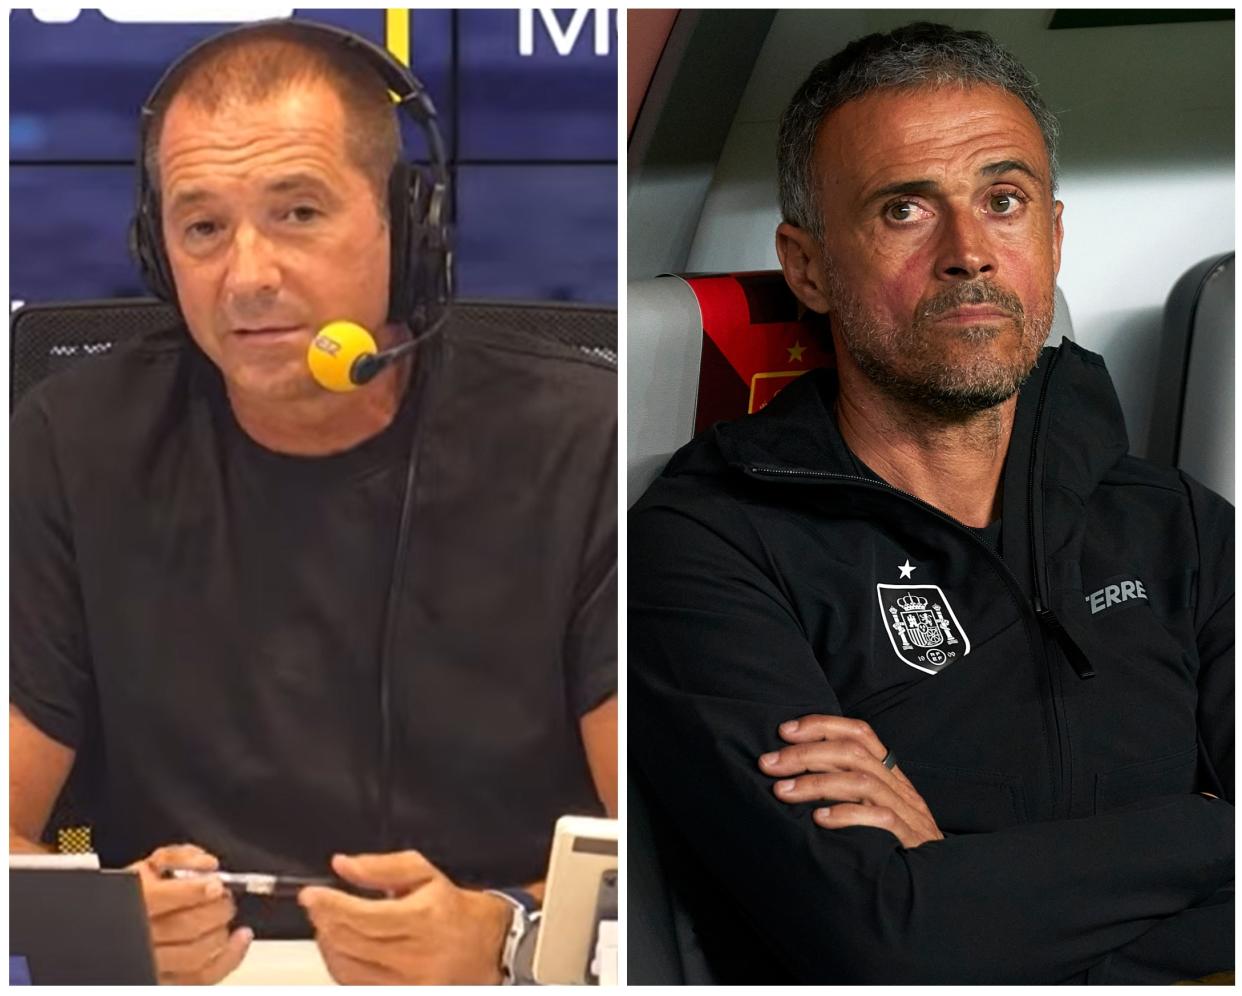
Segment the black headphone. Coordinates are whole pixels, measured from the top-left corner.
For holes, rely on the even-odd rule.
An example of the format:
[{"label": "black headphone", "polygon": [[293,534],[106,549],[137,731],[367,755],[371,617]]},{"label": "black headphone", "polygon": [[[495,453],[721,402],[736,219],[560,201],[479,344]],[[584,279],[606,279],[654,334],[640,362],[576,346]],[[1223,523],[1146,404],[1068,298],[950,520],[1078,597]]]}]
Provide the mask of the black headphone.
[{"label": "black headphone", "polygon": [[427,139],[430,155],[430,176],[414,162],[398,157],[388,183],[391,244],[388,322],[405,324],[417,336],[433,328],[443,315],[453,293],[452,233],[449,218],[449,176],[443,142],[436,121],[436,110],[422,83],[388,51],[360,36],[340,28],[307,21],[279,19],[251,23],[200,42],[168,68],[145,101],[141,111],[138,162],[137,210],[129,228],[129,245],[148,288],[158,298],[176,306],[176,290],[163,239],[159,198],[146,169],[147,144],[159,101],[170,78],[195,54],[237,34],[283,26],[290,38],[317,37],[339,43],[365,57],[398,99],[398,105],[415,121]]}]

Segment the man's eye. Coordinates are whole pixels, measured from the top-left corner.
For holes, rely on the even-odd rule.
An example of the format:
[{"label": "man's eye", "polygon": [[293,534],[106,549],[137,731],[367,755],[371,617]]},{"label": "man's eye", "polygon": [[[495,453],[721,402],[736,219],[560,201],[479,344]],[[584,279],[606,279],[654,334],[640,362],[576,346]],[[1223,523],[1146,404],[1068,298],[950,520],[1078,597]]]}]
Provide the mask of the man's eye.
[{"label": "man's eye", "polygon": [[915,206],[912,202],[906,201],[902,201],[891,204],[887,209],[886,213],[889,218],[896,221],[908,221],[914,216]]},{"label": "man's eye", "polygon": [[1003,215],[1016,213],[1023,200],[1015,193],[1007,192],[992,195],[989,199],[989,209],[995,214]]},{"label": "man's eye", "polygon": [[306,223],[312,221],[320,216],[321,212],[317,209],[308,205],[300,205],[290,209],[285,216],[289,219],[299,223]]},{"label": "man's eye", "polygon": [[910,223],[932,217],[932,212],[922,203],[911,200],[900,200],[892,202],[885,207],[884,212],[885,219],[901,224]]},{"label": "man's eye", "polygon": [[197,221],[187,226],[186,231],[187,237],[199,240],[209,238],[218,232],[218,225],[213,221]]}]

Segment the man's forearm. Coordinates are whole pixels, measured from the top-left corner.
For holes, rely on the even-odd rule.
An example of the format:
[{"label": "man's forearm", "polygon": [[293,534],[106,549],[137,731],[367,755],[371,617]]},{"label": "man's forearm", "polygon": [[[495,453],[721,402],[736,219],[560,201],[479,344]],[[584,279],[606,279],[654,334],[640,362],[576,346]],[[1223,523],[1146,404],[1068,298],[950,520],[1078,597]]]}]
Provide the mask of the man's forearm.
[{"label": "man's forearm", "polygon": [[54,849],[48,845],[32,840],[10,826],[10,854],[29,854],[54,853]]},{"label": "man's forearm", "polygon": [[[1084,981],[1093,985],[1138,985],[1167,984],[1197,980],[1233,970],[1236,963],[1234,947],[1234,891],[1232,881],[1206,901],[1160,921],[1131,944],[1115,951],[1089,970]],[[1215,984],[1234,984],[1232,979]]]},{"label": "man's forearm", "polygon": [[990,833],[956,835],[907,850],[886,832],[867,827],[824,831],[803,814],[788,821],[728,819],[716,820],[709,832],[690,836],[702,861],[724,878],[745,916],[800,981],[875,983],[1055,983],[1077,976],[1114,950],[1132,942],[1161,920],[1201,901],[1232,875],[1233,807],[1194,795],[1154,800],[1150,806],[1083,819],[1024,825]]},{"label": "man's forearm", "polygon": [[680,691],[652,682],[639,671],[630,685],[641,721],[631,732],[637,760],[655,793],[654,800],[691,844],[698,862],[726,888],[750,925],[795,976],[804,982],[1055,983],[1082,973],[1112,951],[1133,942],[1157,921],[1200,903],[1233,875],[1233,806],[1197,795],[1170,796],[1088,818],[1019,825],[984,833],[962,834],[907,849],[887,831],[870,827],[825,830],[812,820],[808,804],[792,807],[778,800],[756,761],[765,743],[745,729],[774,729],[798,711],[797,707],[700,695],[683,704]]}]

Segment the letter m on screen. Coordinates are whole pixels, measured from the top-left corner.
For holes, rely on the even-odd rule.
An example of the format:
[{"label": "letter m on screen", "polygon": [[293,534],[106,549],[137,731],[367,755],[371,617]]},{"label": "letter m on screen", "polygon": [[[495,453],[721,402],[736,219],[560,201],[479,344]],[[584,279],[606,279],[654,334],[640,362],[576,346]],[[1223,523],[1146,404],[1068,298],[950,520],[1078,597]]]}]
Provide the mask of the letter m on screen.
[{"label": "letter m on screen", "polygon": [[584,29],[588,17],[593,18],[594,55],[607,56],[610,51],[609,8],[580,8],[573,11],[566,26],[563,26],[556,10],[541,8],[521,8],[519,12],[519,55],[529,57],[535,54],[535,20],[537,15],[546,35],[559,56],[567,56],[571,54]]}]

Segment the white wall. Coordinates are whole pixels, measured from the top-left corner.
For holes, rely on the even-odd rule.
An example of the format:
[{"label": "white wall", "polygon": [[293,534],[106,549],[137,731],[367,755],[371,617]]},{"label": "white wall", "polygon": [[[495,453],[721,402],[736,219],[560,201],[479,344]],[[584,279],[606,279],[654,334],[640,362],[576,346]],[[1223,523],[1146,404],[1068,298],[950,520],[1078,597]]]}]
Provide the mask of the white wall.
[{"label": "white wall", "polygon": [[1199,260],[1235,248],[1233,162],[1233,22],[1049,31],[1046,27],[1051,11],[869,11],[783,11],[776,17],[747,88],[718,165],[690,251],[686,270],[704,272],[777,267],[772,237],[777,221],[774,149],[779,116],[790,96],[816,63],[860,35],[921,19],[989,31],[1038,78],[1043,97],[1062,120],[1060,198],[1065,202],[1066,237],[1060,284],[1068,301],[1078,343],[1105,356],[1127,416],[1132,451],[1145,452],[1151,418],[1161,314],[1165,298],[1179,276]]}]

